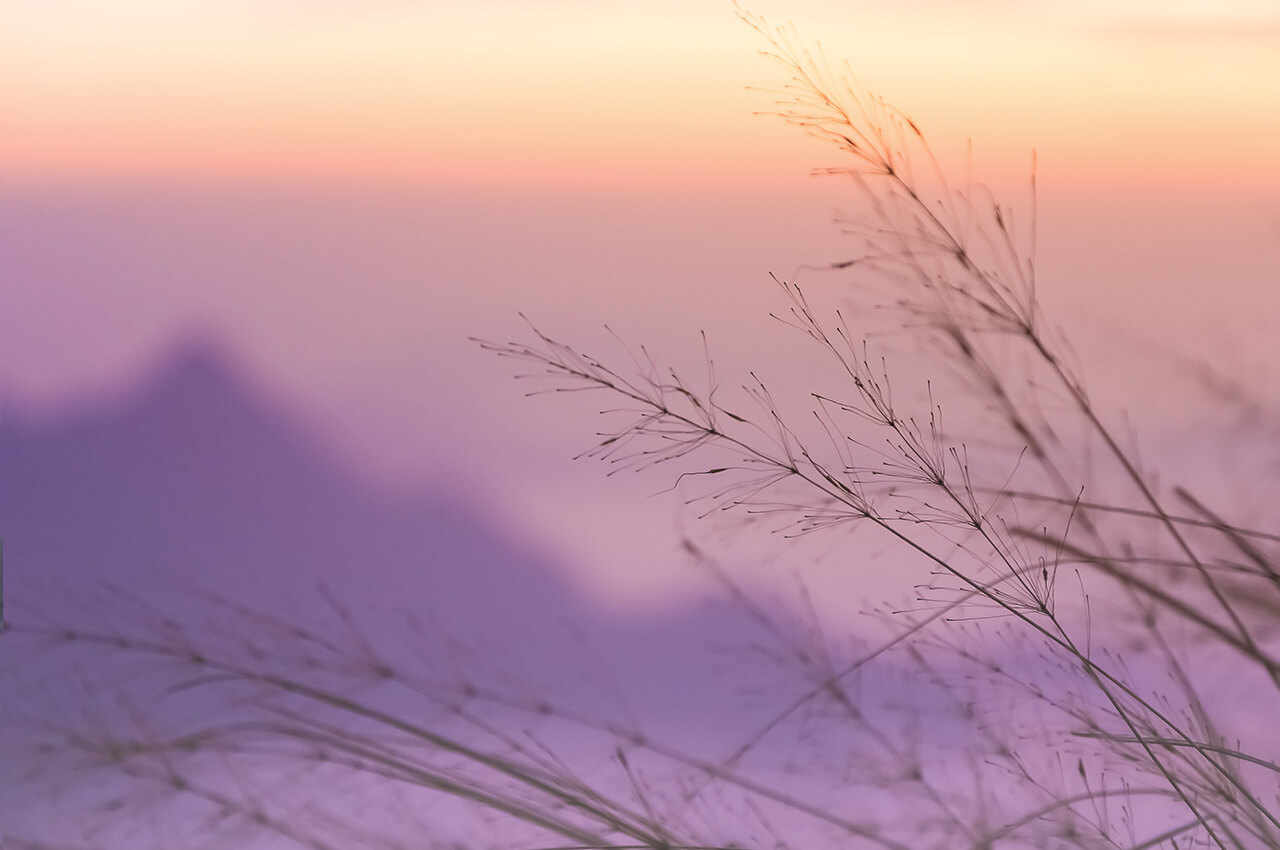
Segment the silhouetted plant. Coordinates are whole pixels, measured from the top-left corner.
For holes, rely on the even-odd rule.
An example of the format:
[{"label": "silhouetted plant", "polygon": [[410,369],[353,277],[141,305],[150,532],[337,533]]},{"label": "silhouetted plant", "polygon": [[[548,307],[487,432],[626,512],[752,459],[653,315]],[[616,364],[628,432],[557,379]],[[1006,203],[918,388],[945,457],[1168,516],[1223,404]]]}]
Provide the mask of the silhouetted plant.
[{"label": "silhouetted plant", "polygon": [[[793,33],[744,14],[789,76],[776,113],[839,148],[845,164],[826,172],[851,178],[865,213],[850,222],[854,258],[834,265],[847,294],[879,304],[922,352],[932,378],[905,392],[847,309],[828,307],[793,282],[777,280],[781,319],[800,333],[816,358],[806,405],[781,401],[756,374],[730,399],[708,357],[708,383],[699,386],[644,353],[618,368],[534,329],[530,342],[480,343],[497,354],[532,364],[544,390],[595,390],[609,399],[611,427],[587,453],[617,469],[673,465],[677,480],[705,510],[765,514],[789,535],[863,525],[934,575],[911,611],[882,615],[894,636],[854,657],[842,659],[819,633],[797,638],[733,585],[738,601],[771,630],[809,686],[727,752],[693,755],[642,732],[455,671],[441,672],[369,644],[336,599],[345,634],[328,635],[224,602],[222,628],[199,633],[156,616],[134,629],[25,629],[47,641],[162,662],[153,672],[170,692],[217,690],[223,700],[204,726],[142,709],[136,735],[55,728],[65,746],[120,774],[191,801],[211,822],[244,824],[313,847],[417,845],[443,840],[428,821],[414,839],[381,831],[358,811],[319,809],[309,796],[333,780],[404,794],[407,817],[446,800],[494,820],[460,841],[582,847],[1122,847],[1280,847],[1280,747],[1271,731],[1237,726],[1208,688],[1222,669],[1253,685],[1255,717],[1280,717],[1280,660],[1274,639],[1280,604],[1279,534],[1242,527],[1185,489],[1158,483],[1091,400],[1070,351],[1041,310],[1036,291],[1035,225],[975,186],[950,187],[915,122],[798,45]],[[922,718],[862,699],[857,679],[892,654],[940,701]],[[601,763],[560,748],[568,731],[611,755]],[[780,762],[764,742],[797,735],[793,763]],[[713,567],[712,558],[691,542],[691,555]],[[294,764],[308,768],[305,782],[286,773]]]}]

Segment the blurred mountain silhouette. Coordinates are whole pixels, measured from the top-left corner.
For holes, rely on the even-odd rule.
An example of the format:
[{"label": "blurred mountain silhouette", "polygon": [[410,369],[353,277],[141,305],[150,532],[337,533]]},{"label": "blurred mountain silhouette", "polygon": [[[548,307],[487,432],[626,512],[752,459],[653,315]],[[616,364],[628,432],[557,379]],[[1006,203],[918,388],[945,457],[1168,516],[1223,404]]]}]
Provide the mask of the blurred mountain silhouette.
[{"label": "blurred mountain silhouette", "polygon": [[7,538],[13,572],[129,582],[146,575],[170,574],[222,589],[239,579],[304,587],[320,581],[368,586],[375,574],[406,605],[426,578],[436,593],[483,596],[487,610],[506,619],[505,605],[549,603],[567,594],[550,567],[509,540],[456,492],[396,496],[375,491],[332,459],[304,424],[261,394],[215,345],[203,340],[184,346],[134,393],[59,421],[34,426],[12,411],[0,436],[0,524]]},{"label": "blurred mountain silhouette", "polygon": [[710,673],[720,664],[710,646],[744,646],[759,636],[749,617],[726,606],[691,602],[657,616],[624,618],[601,610],[579,595],[550,560],[513,537],[483,505],[455,487],[406,493],[379,489],[345,467],[298,417],[265,395],[217,343],[198,338],[183,345],[134,390],[46,422],[36,422],[11,405],[0,429],[0,532],[6,539],[9,605],[17,613],[33,601],[44,614],[57,609],[59,591],[47,579],[82,588],[106,580],[180,617],[199,608],[198,595],[177,592],[181,585],[209,590],[268,609],[285,598],[301,613],[324,607],[316,586],[322,582],[358,614],[368,605],[412,611],[458,642],[550,680],[579,683],[597,696],[608,687],[599,676],[617,683],[628,708],[691,717],[691,702],[709,705],[725,694]]}]

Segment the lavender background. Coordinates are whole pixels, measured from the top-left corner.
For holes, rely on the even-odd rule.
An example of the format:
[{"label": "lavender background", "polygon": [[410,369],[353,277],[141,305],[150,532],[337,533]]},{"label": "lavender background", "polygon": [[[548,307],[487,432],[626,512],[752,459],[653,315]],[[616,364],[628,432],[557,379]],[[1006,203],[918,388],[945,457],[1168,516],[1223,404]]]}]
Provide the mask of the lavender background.
[{"label": "lavender background", "polygon": [[[766,75],[740,27],[708,44],[698,28],[732,14],[697,9],[686,32],[674,7],[589,21],[583,34],[558,25],[581,11],[559,6],[540,43],[507,19],[499,38],[454,22],[429,34],[464,46],[430,56],[389,104],[348,83],[360,56],[323,54],[361,15],[335,2],[310,43],[312,14],[281,3],[266,24],[234,17],[193,77],[167,60],[143,3],[138,18],[66,15],[25,47],[0,32],[0,49],[36,73],[0,97],[25,123],[0,146],[0,527],[5,543],[9,617],[133,617],[123,599],[143,600],[185,622],[204,623],[207,589],[307,620],[329,622],[322,581],[380,632],[387,609],[410,609],[435,623],[439,656],[516,669],[521,687],[546,687],[592,712],[632,714],[684,741],[711,747],[785,701],[801,683],[760,649],[776,646],[681,548],[694,537],[798,636],[809,626],[795,585],[805,583],[829,637],[854,647],[877,632],[860,614],[871,602],[909,600],[923,570],[858,537],[791,545],[750,527],[694,523],[664,472],[606,478],[600,465],[569,459],[592,443],[599,399],[527,398],[512,369],[467,339],[527,337],[520,310],[553,335],[624,362],[603,325],[697,373],[704,329],[730,385],[752,369],[801,394],[810,375],[808,351],[767,315],[779,306],[770,271],[839,300],[849,280],[817,269],[847,256],[834,218],[856,204],[846,183],[807,178],[830,154],[750,111],[762,107],[740,88]],[[1026,198],[1026,150],[1040,146],[1039,270],[1046,311],[1074,343],[1097,406],[1141,436],[1144,458],[1250,522],[1273,523],[1280,308],[1280,224],[1265,86],[1230,86],[1266,53],[1277,29],[1231,18],[1204,26],[1133,4],[1117,12],[1083,5],[1080,19],[946,11],[926,1],[867,20],[842,17],[831,32],[860,46],[869,69],[963,168],[962,137],[973,132],[997,194],[1019,205]],[[58,654],[0,637],[0,670],[11,685],[0,705],[0,831],[46,825],[77,807],[25,776],[34,761],[16,715],[73,720],[84,701],[117,720],[127,713],[106,692],[75,695],[75,669]],[[315,48],[316,87],[242,103],[287,44]],[[929,701],[890,666],[872,690],[905,706]],[[1204,362],[1257,397],[1257,407],[1237,406],[1198,370]],[[157,18],[175,44],[196,44],[203,27],[178,14]],[[5,33],[19,33],[33,7],[0,1]],[[957,73],[949,88],[925,59]],[[1057,39],[1064,25],[1092,49]],[[121,598],[94,589],[100,580],[122,589]]]}]

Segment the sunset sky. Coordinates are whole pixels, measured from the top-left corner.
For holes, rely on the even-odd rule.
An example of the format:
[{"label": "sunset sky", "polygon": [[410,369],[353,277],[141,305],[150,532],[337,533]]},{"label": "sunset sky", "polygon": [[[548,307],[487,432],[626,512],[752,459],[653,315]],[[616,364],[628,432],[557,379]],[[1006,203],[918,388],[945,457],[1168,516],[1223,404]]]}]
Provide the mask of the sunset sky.
[{"label": "sunset sky", "polygon": [[[4,0],[2,10],[5,132],[0,140],[0,160],[11,178],[115,177],[369,179],[570,186],[657,180],[671,184],[740,182],[744,171],[772,176],[794,170],[801,148],[792,133],[748,115],[768,101],[743,89],[778,82],[729,2],[579,3],[242,0],[228,2],[141,0]],[[1059,170],[1069,168],[1101,186],[1118,175],[1159,184],[1186,179],[1251,183],[1276,175],[1272,143],[1280,121],[1280,88],[1274,85],[1280,14],[1264,0],[1214,2],[911,2],[883,4],[797,0],[748,10],[798,27],[804,41],[821,41],[831,58],[849,58],[862,82],[923,119],[937,137],[974,136],[988,155],[1011,158],[1023,169],[1026,149],[1036,145]]]},{"label": "sunset sky", "polygon": [[[465,338],[520,335],[519,310],[556,335],[596,346],[603,322],[656,349],[696,355],[701,327],[744,372],[763,356],[785,374],[789,355],[759,349],[774,295],[766,280],[844,257],[832,216],[845,189],[807,176],[837,155],[763,112],[785,78],[729,2],[414,2],[410,0],[0,0],[0,216],[6,303],[0,318],[0,386],[8,399],[50,416],[112,394],[148,372],[185,335],[212,335],[372,477],[400,483],[446,479],[481,494],[521,532],[574,565],[584,583],[615,603],[662,598],[688,573],[675,559],[678,505],[651,495],[664,481],[604,482],[601,469],[568,461],[597,430],[586,406],[525,398],[508,365],[481,354]],[[747,7],[850,65],[862,84],[910,114],[927,132],[947,169],[964,171],[965,139],[973,139],[973,174],[1024,206],[1033,148],[1038,154],[1043,295],[1098,370],[1100,397],[1121,402],[1136,381],[1163,422],[1175,394],[1133,359],[1138,350],[1213,355],[1221,366],[1274,391],[1280,235],[1280,14],[1268,0],[1042,2],[909,0],[895,4],[772,0]]]}]

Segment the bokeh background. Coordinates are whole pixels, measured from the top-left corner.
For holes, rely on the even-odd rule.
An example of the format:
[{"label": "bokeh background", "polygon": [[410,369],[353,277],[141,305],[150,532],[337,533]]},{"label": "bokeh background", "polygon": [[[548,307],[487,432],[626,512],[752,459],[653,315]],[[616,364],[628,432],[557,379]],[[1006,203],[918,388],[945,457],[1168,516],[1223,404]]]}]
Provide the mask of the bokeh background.
[{"label": "bokeh background", "polygon": [[[662,473],[614,476],[575,455],[593,442],[596,400],[526,397],[515,367],[469,340],[528,338],[522,312],[542,330],[601,356],[627,356],[604,327],[681,365],[701,366],[703,329],[728,383],[754,368],[799,384],[808,352],[767,315],[780,304],[770,273],[838,296],[846,246],[834,218],[858,202],[849,184],[809,173],[840,162],[836,153],[768,114],[786,77],[729,2],[213,0],[0,0],[0,518],[10,610],[57,606],[46,579],[82,586],[103,578],[137,589],[175,578],[232,591],[271,586],[286,594],[322,579],[384,599],[432,595],[481,632],[516,631],[502,605],[568,610],[567,619],[610,624],[619,647],[692,640],[710,620],[681,612],[718,589],[680,545],[701,533]],[[892,4],[769,0],[746,7],[797,32],[917,121],[949,174],[980,180],[1027,216],[1035,150],[1041,292],[1047,311],[1072,340],[1100,407],[1127,417],[1153,457],[1179,457],[1181,471],[1228,495],[1239,464],[1258,462],[1257,442],[1206,440],[1226,420],[1272,417],[1280,390],[1275,329],[1280,323],[1280,15],[1264,0],[1039,2],[909,0]],[[802,560],[807,580],[831,582],[822,613],[836,622],[874,600],[911,593],[895,570],[849,569],[849,550],[820,546]],[[750,585],[793,582],[797,567],[766,547]],[[1236,388],[1256,399],[1254,408],[1220,400]],[[735,543],[722,529],[709,544]]]}]

